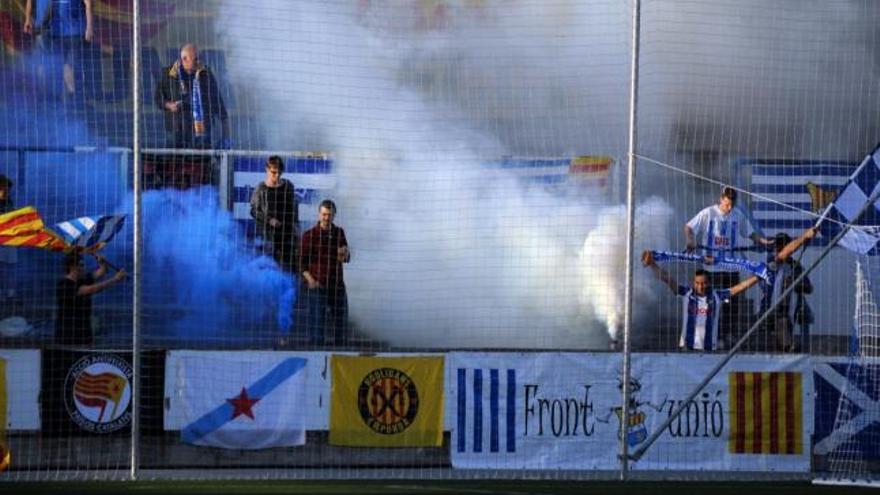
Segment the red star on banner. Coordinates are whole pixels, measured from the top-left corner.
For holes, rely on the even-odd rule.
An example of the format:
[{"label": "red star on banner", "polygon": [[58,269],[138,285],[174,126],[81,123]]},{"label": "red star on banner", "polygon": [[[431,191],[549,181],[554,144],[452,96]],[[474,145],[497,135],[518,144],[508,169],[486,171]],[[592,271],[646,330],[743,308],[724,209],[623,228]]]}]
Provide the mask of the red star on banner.
[{"label": "red star on banner", "polygon": [[226,399],[234,408],[232,419],[234,419],[241,415],[245,415],[252,419],[255,419],[252,408],[261,398],[249,398],[246,390],[243,386],[240,393],[237,397]]}]

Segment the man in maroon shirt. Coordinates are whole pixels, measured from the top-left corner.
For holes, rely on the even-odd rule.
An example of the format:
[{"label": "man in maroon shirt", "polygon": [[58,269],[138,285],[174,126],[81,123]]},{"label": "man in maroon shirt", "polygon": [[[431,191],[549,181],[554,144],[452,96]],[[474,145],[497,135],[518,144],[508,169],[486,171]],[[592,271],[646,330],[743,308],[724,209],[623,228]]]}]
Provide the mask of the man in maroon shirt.
[{"label": "man in maroon shirt", "polygon": [[302,235],[299,253],[303,281],[301,295],[305,300],[302,309],[305,313],[303,320],[306,324],[310,341],[315,344],[323,344],[325,333],[338,345],[345,344],[347,339],[347,321],[348,305],[343,273],[343,263],[349,262],[350,254],[344,230],[332,223],[336,213],[336,206],[332,200],[323,200],[319,206],[318,223]]}]

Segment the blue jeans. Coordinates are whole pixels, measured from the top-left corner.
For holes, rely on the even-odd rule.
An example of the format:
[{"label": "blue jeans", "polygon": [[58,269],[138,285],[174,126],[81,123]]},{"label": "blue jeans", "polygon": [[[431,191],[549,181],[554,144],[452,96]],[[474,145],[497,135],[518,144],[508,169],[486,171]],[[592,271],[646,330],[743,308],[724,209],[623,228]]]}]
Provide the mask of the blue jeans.
[{"label": "blue jeans", "polygon": [[317,344],[324,344],[325,336],[330,337],[335,345],[343,345],[347,343],[347,320],[348,314],[347,295],[344,287],[332,289],[322,288],[310,289],[303,283],[300,293],[304,302],[300,309],[306,314],[298,320],[303,324],[310,343]]}]

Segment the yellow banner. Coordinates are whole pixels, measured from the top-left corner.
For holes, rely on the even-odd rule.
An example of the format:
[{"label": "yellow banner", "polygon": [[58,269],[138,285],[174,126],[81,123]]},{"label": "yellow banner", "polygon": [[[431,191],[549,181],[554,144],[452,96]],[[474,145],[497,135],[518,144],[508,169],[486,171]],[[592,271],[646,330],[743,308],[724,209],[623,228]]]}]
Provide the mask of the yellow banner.
[{"label": "yellow banner", "polygon": [[11,454],[8,446],[6,434],[6,428],[8,423],[7,410],[8,403],[7,398],[6,360],[0,359],[0,473],[9,467],[11,459]]},{"label": "yellow banner", "polygon": [[442,445],[444,405],[444,357],[366,357],[333,355],[331,359],[331,405],[329,443],[335,445],[379,447],[417,447]]}]

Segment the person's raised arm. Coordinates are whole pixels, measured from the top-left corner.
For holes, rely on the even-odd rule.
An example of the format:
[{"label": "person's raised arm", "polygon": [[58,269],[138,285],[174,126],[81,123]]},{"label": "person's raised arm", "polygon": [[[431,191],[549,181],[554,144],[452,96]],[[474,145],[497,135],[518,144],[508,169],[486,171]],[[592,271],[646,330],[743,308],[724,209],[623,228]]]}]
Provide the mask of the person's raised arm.
[{"label": "person's raised arm", "polygon": [[678,292],[678,285],[667,272],[658,266],[653,258],[652,252],[647,250],[642,253],[642,261],[644,265],[652,269],[656,276],[670,288],[674,293]]},{"label": "person's raised arm", "polygon": [[776,261],[782,262],[787,259],[810,239],[814,238],[818,229],[819,228],[814,226],[807,229],[799,236],[788,243],[776,256]]},{"label": "person's raised arm", "polygon": [[98,264],[98,268],[92,273],[92,277],[96,280],[98,280],[104,276],[107,271],[107,262],[105,258],[97,253],[93,253],[93,257],[94,257]]},{"label": "person's raised arm", "polygon": [[114,274],[111,278],[102,281],[87,285],[83,285],[78,288],[77,295],[80,296],[89,296],[100,292],[112,285],[122,280],[126,276],[126,272],[123,269]]}]

